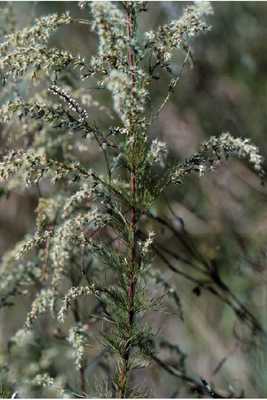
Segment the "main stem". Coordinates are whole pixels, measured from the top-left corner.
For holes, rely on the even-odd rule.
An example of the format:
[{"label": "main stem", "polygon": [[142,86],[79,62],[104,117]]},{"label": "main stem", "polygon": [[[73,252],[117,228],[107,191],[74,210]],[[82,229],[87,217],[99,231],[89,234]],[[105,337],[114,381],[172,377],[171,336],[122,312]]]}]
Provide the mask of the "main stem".
[{"label": "main stem", "polygon": [[[130,227],[129,225],[130,235],[129,263],[128,272],[128,339],[125,343],[124,350],[122,354],[122,366],[119,375],[119,388],[118,397],[123,398],[127,397],[127,382],[130,369],[129,367],[129,363],[131,348],[130,340],[132,336],[135,314],[134,303],[137,279],[136,272],[136,268],[138,264],[137,255],[137,210],[135,206],[136,202],[137,186],[137,173],[136,166],[132,164],[132,168],[130,178],[130,185],[132,205],[130,212]],[[129,43],[128,52],[128,65],[130,70],[131,78],[132,96],[135,96],[136,77],[135,68],[136,68],[134,51],[130,45],[134,35],[135,21],[135,12],[133,3],[127,3],[127,27]],[[135,135],[135,130],[130,121],[130,126],[129,131],[130,135]]]}]

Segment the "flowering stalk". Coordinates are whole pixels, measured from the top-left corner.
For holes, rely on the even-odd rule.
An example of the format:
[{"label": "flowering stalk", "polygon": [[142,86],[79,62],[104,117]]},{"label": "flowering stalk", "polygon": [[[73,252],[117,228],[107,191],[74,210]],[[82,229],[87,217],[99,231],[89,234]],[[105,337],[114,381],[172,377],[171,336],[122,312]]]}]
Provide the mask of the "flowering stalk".
[{"label": "flowering stalk", "polygon": [[[169,100],[171,94],[181,77],[191,53],[191,39],[209,29],[204,17],[212,12],[210,4],[202,1],[188,6],[180,18],[141,36],[137,30],[137,20],[146,7],[140,2],[100,2],[82,2],[82,8],[90,7],[90,24],[98,39],[97,54],[87,61],[69,53],[49,48],[47,44],[50,33],[75,21],[67,14],[38,19],[34,26],[6,37],[1,46],[0,72],[7,82],[11,79],[11,91],[18,79],[25,79],[28,85],[32,86],[31,78],[42,81],[41,87],[49,88],[25,98],[16,98],[0,108],[0,121],[18,131],[19,143],[23,142],[22,125],[31,135],[31,141],[20,150],[13,150],[0,161],[0,179],[8,191],[27,186],[41,185],[44,179],[57,189],[39,193],[35,233],[20,242],[1,260],[0,306],[7,306],[16,295],[29,294],[29,287],[37,292],[22,331],[33,332],[40,316],[49,315],[54,328],[53,333],[47,332],[47,348],[40,350],[42,360],[35,363],[34,372],[37,380],[32,379],[32,370],[16,372],[20,387],[27,381],[27,388],[32,395],[31,381],[40,386],[54,387],[56,381],[48,373],[57,369],[50,351],[55,338],[72,347],[73,363],[80,381],[79,394],[100,398],[101,391],[86,393],[91,387],[89,368],[100,359],[103,369],[108,375],[106,380],[100,382],[104,397],[136,397],[136,392],[130,383],[134,369],[146,368],[151,361],[203,394],[211,393],[207,388],[187,374],[185,365],[173,367],[157,356],[157,348],[166,348],[184,358],[184,353],[166,340],[159,340],[145,324],[145,313],[155,309],[165,296],[174,303],[182,321],[183,313],[179,289],[169,283],[163,270],[157,271],[157,260],[161,260],[168,269],[211,293],[233,309],[237,317],[260,331],[256,320],[227,288],[215,267],[189,242],[182,222],[180,232],[168,221],[159,215],[154,215],[158,200],[168,185],[182,183],[188,175],[195,173],[201,176],[210,172],[222,161],[231,156],[247,159],[256,172],[263,178],[262,159],[257,148],[248,141],[225,134],[203,143],[199,151],[179,164],[168,166],[168,145],[149,136],[149,127]],[[101,118],[98,126],[92,119],[88,107],[98,105],[87,92],[89,86],[83,87],[83,80],[91,78],[98,86],[110,92],[113,102],[112,124],[107,130]],[[169,90],[157,112],[149,114],[147,105],[155,71],[159,80],[161,71],[167,73],[170,79]],[[151,220],[167,229],[183,247],[185,255],[181,255],[165,247],[156,233],[148,228]],[[78,160],[77,149],[85,149],[86,156],[93,145],[100,151],[106,166],[106,173],[100,174],[92,169],[92,161]],[[185,52],[186,56],[180,74],[173,80],[171,61],[173,52],[179,50]],[[48,351],[50,359],[44,361],[42,352]],[[73,87],[66,87],[66,82],[75,80]],[[98,350],[94,359],[89,349]],[[147,58],[155,65],[147,68]],[[21,330],[16,340],[23,341]],[[44,67],[44,74],[40,74],[40,64]],[[71,69],[71,79],[65,79]],[[96,321],[101,321],[100,329],[97,325]]]},{"label": "flowering stalk", "polygon": [[[137,188],[138,172],[135,165],[132,165],[132,169],[130,173],[130,185],[132,206],[130,212],[130,241],[129,252],[130,252],[128,269],[128,329],[129,341],[131,338],[135,315],[134,306],[135,293],[137,280],[137,273],[136,268],[138,268],[137,251],[137,222],[136,195]],[[135,64],[135,58],[132,46],[132,42],[135,36],[136,23],[135,18],[135,6],[132,2],[126,3],[125,1],[125,7],[127,11],[127,28],[129,45],[128,46],[128,64],[131,77],[131,95],[135,96],[136,87]],[[120,372],[118,397],[121,398],[127,397],[127,387],[129,372],[129,361],[131,349],[131,344],[126,342],[124,351],[122,355],[123,363]],[[129,136],[133,138],[133,144],[132,148],[134,152],[135,133],[135,129],[130,120],[129,127]]]}]

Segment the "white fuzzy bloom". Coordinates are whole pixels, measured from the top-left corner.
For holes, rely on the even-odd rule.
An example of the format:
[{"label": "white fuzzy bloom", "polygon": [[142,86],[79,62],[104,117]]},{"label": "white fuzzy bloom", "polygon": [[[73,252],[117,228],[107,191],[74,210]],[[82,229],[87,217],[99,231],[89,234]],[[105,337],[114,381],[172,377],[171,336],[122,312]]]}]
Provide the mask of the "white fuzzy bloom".
[{"label": "white fuzzy bloom", "polygon": [[147,31],[149,32],[145,32],[144,36],[146,37],[144,38],[151,42],[155,39],[155,32],[153,31]]},{"label": "white fuzzy bloom", "polygon": [[[110,216],[102,212],[96,207],[95,207],[87,212],[74,215],[69,218],[55,229],[54,235],[50,242],[50,255],[53,265],[52,285],[56,291],[61,281],[63,271],[66,269],[69,264],[72,255],[80,256],[86,244],[88,250],[88,239],[86,236],[87,229],[91,229],[95,230],[104,226],[109,222]],[[75,206],[77,198],[72,199],[66,204],[67,208],[63,212],[64,215],[68,216],[68,212]]]},{"label": "white fuzzy bloom", "polygon": [[35,45],[36,41],[44,43],[48,41],[50,34],[52,33],[62,25],[69,24],[72,20],[68,12],[61,15],[53,14],[49,16],[44,16],[36,19],[35,24],[31,27],[27,27],[19,31],[6,36],[4,42],[0,46],[0,55],[3,50],[6,51],[9,46],[20,47],[27,47],[31,45]]},{"label": "white fuzzy bloom", "polygon": [[112,70],[109,76],[106,81],[107,83],[106,85],[107,89],[111,91],[113,96],[114,106],[115,111],[117,112],[120,117],[124,120],[124,116],[125,106],[124,102],[131,90],[131,81],[129,77],[126,73],[115,70]]},{"label": "white fuzzy bloom", "polygon": [[113,69],[105,80],[106,87],[111,91],[113,99],[114,105],[114,109],[120,117],[127,127],[129,125],[129,121],[133,121],[138,119],[138,116],[144,113],[147,96],[147,91],[145,87],[146,80],[146,76],[144,72],[140,70],[135,71],[137,79],[143,84],[137,88],[132,86],[131,74]]},{"label": "white fuzzy bloom", "polygon": [[26,382],[31,386],[41,386],[39,387],[50,389],[50,388],[55,390],[62,398],[66,398],[62,380],[60,377],[56,379],[52,377],[47,373],[38,373],[38,374],[34,376],[33,380]]},{"label": "white fuzzy bloom", "polygon": [[182,15],[179,19],[171,21],[170,23],[163,25],[155,32],[146,32],[145,37],[159,62],[168,62],[170,59],[174,50],[183,47],[184,44],[187,44],[188,40],[193,38],[210,29],[208,25],[205,21],[205,16],[212,13],[212,8],[209,2],[203,1],[200,0],[193,4],[186,7]]},{"label": "white fuzzy bloom", "polygon": [[147,255],[151,247],[151,246],[153,243],[155,236],[156,235],[154,231],[150,231],[148,234],[148,236],[146,240],[144,241],[142,249],[142,253],[144,256]]},{"label": "white fuzzy bloom", "polygon": [[127,59],[126,53],[127,39],[127,26],[124,14],[115,3],[110,1],[107,2],[99,1],[90,2],[90,6],[93,18],[92,30],[96,31],[99,39],[98,54],[96,57],[92,57],[91,62],[91,66],[96,70],[101,70],[107,68],[110,62],[115,64],[124,62],[122,61]]},{"label": "white fuzzy bloom", "polygon": [[156,163],[159,163],[161,167],[164,167],[166,159],[168,153],[168,149],[166,143],[163,142],[158,140],[159,139],[154,139],[152,142],[150,151],[152,160]]},{"label": "white fuzzy bloom", "polygon": [[93,294],[97,294],[97,290],[95,288],[93,284],[90,287],[88,286],[72,287],[68,292],[65,297],[64,297],[62,306],[58,313],[58,319],[60,322],[64,322],[65,316],[73,301],[79,297],[82,296],[89,296]]},{"label": "white fuzzy bloom", "polygon": [[65,218],[70,215],[75,208],[91,198],[92,194],[92,192],[90,186],[86,183],[85,182],[80,190],[79,190],[66,200],[63,210],[63,214],[64,218]]},{"label": "white fuzzy bloom", "polygon": [[87,334],[85,329],[81,326],[73,326],[69,331],[68,337],[67,339],[68,341],[71,345],[73,349],[73,356],[76,368],[79,370],[80,369],[82,365],[82,361],[84,356],[86,343],[87,341]]},{"label": "white fuzzy bloom", "polygon": [[28,313],[27,318],[25,323],[25,327],[29,329],[34,321],[42,314],[48,311],[49,310],[53,313],[54,301],[55,292],[51,289],[43,289],[37,296],[33,302],[32,304],[31,311]]},{"label": "white fuzzy bloom", "polygon": [[199,152],[194,155],[181,164],[173,176],[173,181],[179,180],[192,172],[198,171],[199,175],[202,176],[206,173],[213,170],[222,160],[226,160],[230,157],[236,157],[240,159],[247,159],[257,174],[262,178],[264,177],[265,173],[263,166],[263,158],[259,153],[257,146],[251,144],[250,140],[231,136],[229,133],[224,133],[218,137],[210,137],[210,139],[202,144]]}]

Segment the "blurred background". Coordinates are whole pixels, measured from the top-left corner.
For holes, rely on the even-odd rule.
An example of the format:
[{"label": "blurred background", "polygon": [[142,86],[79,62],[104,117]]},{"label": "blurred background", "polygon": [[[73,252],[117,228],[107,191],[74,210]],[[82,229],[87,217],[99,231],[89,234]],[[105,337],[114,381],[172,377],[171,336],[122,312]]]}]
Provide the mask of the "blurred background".
[{"label": "blurred background", "polygon": [[[251,139],[259,148],[262,155],[267,156],[266,128],[267,84],[267,2],[213,2],[214,15],[209,16],[212,31],[198,37],[192,45],[194,64],[192,68],[187,66],[181,80],[167,105],[151,129],[151,137],[158,137],[169,144],[170,157],[182,160],[196,151],[202,141],[213,135],[228,131],[234,136]],[[235,161],[223,162],[213,174],[200,178],[196,176],[186,180],[184,185],[173,188],[166,194],[159,205],[160,212],[169,217],[174,213],[182,219],[196,246],[209,260],[215,260],[226,283],[267,330],[267,289],[267,188],[260,185],[259,179],[244,162]],[[188,373],[197,379],[201,377],[214,384],[224,392],[231,390],[246,397],[267,397],[267,345],[256,341],[251,342],[251,335],[228,306],[207,292],[196,293],[193,284],[165,270],[165,277],[175,283],[180,297],[184,321],[177,317],[174,310],[158,315],[152,313],[146,318],[174,343],[179,345],[187,357]],[[0,250],[2,254],[33,229],[37,196],[36,191],[30,189],[23,192],[15,192],[0,200]],[[82,12],[74,2],[13,2],[16,29],[32,23],[34,17],[68,10],[79,18],[86,18],[86,11]],[[90,57],[96,47],[96,39],[87,25],[76,24],[60,30],[51,39],[51,44]],[[21,302],[17,306],[0,311],[0,360],[6,356],[8,339],[22,326],[30,303]],[[140,28],[145,31],[178,17],[189,2],[148,2],[148,12],[144,14]],[[189,395],[180,381],[155,367],[150,369],[148,376],[140,374],[138,380],[148,379],[155,383],[152,395],[156,397],[178,397]],[[167,89],[167,76],[163,77],[154,83],[153,91],[154,107],[158,106]],[[110,99],[103,94],[92,90],[86,81],[84,87],[104,105],[109,107]],[[94,120],[106,127],[111,122],[103,113],[93,108]],[[81,152],[80,156],[89,158],[91,163],[101,168],[96,149],[90,148],[89,156]],[[179,52],[173,61],[174,69],[181,67],[184,55]],[[12,145],[3,134],[1,140],[1,154]],[[162,239],[171,248],[176,249],[177,243],[166,234]]]}]

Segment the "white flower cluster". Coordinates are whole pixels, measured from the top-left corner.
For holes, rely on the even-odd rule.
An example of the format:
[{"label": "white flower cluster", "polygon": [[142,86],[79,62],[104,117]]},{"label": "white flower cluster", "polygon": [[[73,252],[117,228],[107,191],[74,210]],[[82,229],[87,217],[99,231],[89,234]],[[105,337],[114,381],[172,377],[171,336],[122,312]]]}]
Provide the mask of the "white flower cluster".
[{"label": "white flower cluster", "polygon": [[173,176],[173,182],[193,172],[198,172],[200,176],[202,176],[209,171],[213,171],[216,165],[222,160],[228,159],[230,157],[236,157],[242,159],[247,159],[257,174],[262,178],[264,177],[265,173],[263,166],[263,158],[259,153],[258,148],[254,145],[252,145],[249,139],[236,138],[227,133],[225,133],[218,137],[211,137],[208,141],[203,143],[200,148],[200,151],[180,165]]},{"label": "white flower cluster", "polygon": [[104,226],[108,223],[110,216],[101,212],[96,208],[94,208],[83,214],[80,213],[73,216],[58,226],[54,233],[54,235],[50,242],[50,257],[53,264],[53,269],[52,286],[56,289],[61,280],[62,274],[67,268],[69,266],[71,257],[76,256],[80,257],[86,246],[87,251],[89,248],[89,240],[87,236],[88,231],[93,230],[93,231]]},{"label": "white flower cluster", "polygon": [[42,374],[37,374],[34,378],[32,384],[33,385],[35,385],[45,387],[53,386],[54,384],[54,379],[51,377],[46,373]]},{"label": "white flower cluster", "polygon": [[158,163],[159,163],[161,167],[164,167],[166,159],[168,153],[168,149],[166,143],[163,142],[158,140],[159,139],[154,139],[152,142],[150,150],[150,156],[153,162]]},{"label": "white flower cluster", "polygon": [[61,26],[64,25],[69,24],[72,20],[69,14],[67,13],[60,15],[54,14],[49,16],[45,16],[40,18],[36,20],[34,26],[25,28],[20,31],[11,34],[6,36],[4,42],[0,46],[0,55],[7,51],[9,47],[27,47],[32,45],[36,45],[37,42],[43,44],[47,42],[51,34]]},{"label": "white flower cluster", "polygon": [[200,33],[208,30],[209,28],[203,17],[208,14],[212,14],[212,8],[209,2],[196,1],[194,5],[191,5],[186,8],[183,14],[179,19],[162,26],[155,32],[151,31],[146,33],[147,44],[151,47],[158,61],[163,64],[169,61],[172,55],[173,50],[180,48],[183,44],[187,44],[190,39],[196,36]]},{"label": "white flower cluster", "polygon": [[47,160],[45,155],[40,152],[38,153],[32,150],[25,153],[23,150],[15,150],[10,152],[4,157],[4,161],[0,162],[0,181],[4,182],[9,180],[12,176],[19,175],[25,182],[27,186],[38,183],[45,173],[50,171]]},{"label": "white flower cluster", "polygon": [[6,36],[4,40],[0,45],[0,71],[5,79],[10,78],[17,80],[29,70],[32,73],[27,76],[35,80],[46,75],[51,75],[52,71],[60,72],[65,69],[70,64],[75,68],[79,68],[81,71],[87,67],[84,60],[79,55],[75,56],[65,50],[48,47],[48,40],[50,35],[61,26],[69,24],[72,20],[68,13],[60,15],[55,14],[37,19],[35,25],[31,27],[27,27],[21,30]]},{"label": "white flower cluster", "polygon": [[82,108],[76,100],[71,96],[70,92],[59,87],[55,85],[52,85],[49,89],[50,92],[59,97],[63,100],[70,110],[78,114],[79,118],[80,118],[80,122],[85,122],[88,118],[88,114],[86,110]]},{"label": "white flower cluster", "polygon": [[[247,158],[249,162],[257,173],[263,173],[263,157],[259,153],[259,148],[251,143],[250,139],[236,138],[232,137],[229,133],[223,133],[220,138],[220,145],[219,143],[220,150],[226,157],[230,154],[235,154],[240,158]],[[215,138],[211,138],[209,142],[211,146],[217,145]]]},{"label": "white flower cluster", "polygon": [[[263,157],[259,154],[259,150],[256,145],[251,144],[250,139],[236,138],[232,136],[228,133],[224,133],[219,137],[211,137],[208,141],[201,145],[200,152],[209,153],[218,160],[225,159],[235,156],[241,159],[247,159],[252,166],[256,173],[262,176],[264,175],[263,166]],[[200,172],[202,175],[213,166],[208,162],[204,163],[204,161],[200,166]]]},{"label": "white flower cluster", "polygon": [[0,164],[0,181],[4,182],[8,180],[10,176],[11,176],[17,173],[22,167],[25,161],[25,157],[23,151],[15,150],[11,150],[5,157],[4,155],[4,159]]},{"label": "white flower cluster", "polygon": [[64,114],[64,108],[60,105],[54,105],[52,106],[48,105],[40,99],[33,98],[33,100],[28,102],[23,101],[21,98],[18,98],[13,101],[9,101],[0,108],[0,122],[5,123],[12,121],[16,117],[20,119],[20,123],[22,118],[28,115],[32,118],[38,120],[43,119],[48,122],[54,123],[55,124],[61,121],[65,119]]},{"label": "white flower cluster", "polygon": [[37,247],[51,235],[51,232],[44,231],[46,232],[38,232],[32,237],[27,236],[22,240],[16,244],[14,248],[3,255],[0,266],[1,270],[0,293],[1,302],[7,296],[6,300],[8,301],[8,297],[12,297],[17,293],[25,294],[28,289],[26,288],[41,277],[41,269],[36,262],[24,260],[22,262],[18,262],[35,247]]},{"label": "white flower cluster", "polygon": [[45,388],[49,388],[53,389],[59,394],[61,398],[65,398],[65,391],[62,383],[60,378],[55,379],[52,377],[47,373],[38,373],[38,374],[34,376],[33,380],[29,381],[28,383],[31,387],[35,386],[39,386]]},{"label": "white flower cluster", "polygon": [[1,272],[0,289],[0,302],[6,301],[17,293],[21,293],[25,294],[29,285],[40,278],[41,274],[41,269],[37,262],[24,260],[18,263],[18,259],[25,255],[27,251],[31,251],[34,246],[36,246],[42,242],[41,235],[40,233],[40,237],[31,237],[27,236],[16,244],[13,249],[5,253],[2,258],[0,265]]},{"label": "white flower cluster", "polygon": [[75,249],[81,249],[85,245],[86,239],[83,232],[84,228],[89,219],[83,218],[79,215],[68,220],[61,225],[55,230],[55,234],[50,243],[50,256],[53,266],[52,285],[56,290],[62,278],[62,274],[69,264],[71,256]]},{"label": "white flower cluster", "polygon": [[11,77],[15,80],[25,74],[28,69],[32,69],[32,78],[35,79],[39,76],[49,75],[54,69],[58,72],[65,69],[71,63],[74,67],[79,65],[81,68],[81,59],[74,56],[68,51],[55,48],[48,48],[32,47],[28,46],[22,48],[20,47],[0,58],[0,69],[6,78]]},{"label": "white flower cluster", "polygon": [[131,75],[128,73],[114,69],[110,73],[104,82],[107,88],[111,91],[113,99],[114,104],[114,108],[117,113],[125,124],[126,128],[130,125],[137,125],[138,120],[140,115],[143,115],[147,98],[148,93],[146,88],[147,82],[147,78],[143,71],[139,69],[135,71],[136,76],[139,83],[133,87],[132,84]]},{"label": "white flower cluster", "polygon": [[[41,268],[33,262],[29,261],[24,261],[20,263],[15,263],[9,266],[9,269],[1,272],[0,293],[0,304],[8,304],[12,303],[15,295],[20,294],[25,295],[29,293],[34,282],[39,281],[41,276]],[[0,266],[2,267],[2,263]]]},{"label": "white flower cluster", "polygon": [[46,164],[46,157],[42,154],[39,155],[34,152],[30,152],[26,153],[21,150],[12,151],[4,157],[4,161],[0,163],[0,181],[6,181],[12,176],[24,172],[24,177],[26,184],[33,183],[37,183],[43,174]]},{"label": "white flower cluster", "polygon": [[90,200],[92,197],[92,190],[90,186],[86,181],[79,190],[66,200],[63,210],[63,217],[65,218],[71,214],[77,207],[78,206],[85,202]]},{"label": "white flower cluster", "polygon": [[27,235],[20,241],[16,243],[12,250],[10,250],[3,255],[1,262],[1,270],[2,272],[6,271],[19,259],[28,251],[32,250],[33,247],[38,244],[41,243],[41,235],[40,237],[39,234],[34,237],[34,236]]},{"label": "white flower cluster", "polygon": [[22,103],[21,99],[19,99],[17,98],[16,100],[7,102],[7,103],[1,106],[0,111],[0,122],[2,123],[6,123],[11,121],[14,116],[21,108],[23,103]]},{"label": "white flower cluster", "polygon": [[126,52],[125,52],[127,40],[127,34],[125,17],[114,2],[95,1],[90,3],[91,12],[93,17],[92,30],[98,31],[97,32],[99,40],[98,53],[98,57],[92,57],[91,66],[92,64],[93,69],[102,71],[109,70],[111,64],[114,68],[122,64],[124,59],[126,62]]},{"label": "white flower cluster", "polygon": [[154,231],[149,231],[147,239],[142,243],[142,255],[145,256],[148,254],[154,241],[156,234]]},{"label": "white flower cluster", "polygon": [[37,229],[41,230],[42,229],[46,226],[53,222],[56,216],[56,214],[62,202],[62,200],[58,195],[57,198],[40,198],[38,204],[38,205],[35,211],[36,213],[36,223]]},{"label": "white flower cluster", "polygon": [[[13,150],[8,153],[0,164],[0,182],[7,182],[13,177],[20,177],[19,182],[15,181],[15,185],[20,186],[23,181],[28,186],[34,184],[38,184],[41,178],[46,177],[50,178],[51,182],[54,183],[64,178],[68,178],[72,179],[74,173],[77,173],[77,168],[79,167],[79,163],[64,164],[52,159],[48,159],[44,152],[42,147],[37,150],[30,149],[28,152],[21,150]],[[86,171],[83,172],[87,176],[90,174]]]},{"label": "white flower cluster", "polygon": [[49,309],[53,314],[54,301],[55,297],[54,296],[55,294],[53,290],[48,288],[49,289],[42,289],[35,299],[32,304],[31,310],[28,314],[26,319],[25,326],[29,330],[32,324],[41,314],[46,313]]},{"label": "white flower cluster", "polygon": [[82,326],[78,325],[70,328],[67,339],[73,349],[73,356],[76,367],[78,371],[82,366],[82,362],[84,357],[86,342],[87,344],[87,336],[86,329]]},{"label": "white flower cluster", "polygon": [[131,89],[131,81],[127,73],[122,72],[114,69],[115,70],[112,70],[109,76],[106,80],[106,87],[112,92],[114,101],[114,108],[117,113],[124,119],[123,116],[125,112],[125,106],[124,102],[127,95],[128,94],[130,93]]},{"label": "white flower cluster", "polygon": [[34,236],[30,239],[26,241],[20,243],[20,247],[21,248],[17,249],[16,256],[15,256],[17,260],[21,259],[24,255],[30,252],[33,248],[38,246],[42,243],[46,241],[52,235],[52,231],[45,230],[47,231],[40,232],[36,232]]},{"label": "white flower cluster", "polygon": [[93,284],[89,287],[90,286],[85,286],[73,287],[69,290],[63,300],[63,304],[58,313],[58,317],[57,317],[60,322],[64,322],[65,316],[65,315],[71,306],[72,302],[79,297],[84,296],[89,296],[93,294],[97,295],[99,293],[98,292],[95,288],[94,284]]},{"label": "white flower cluster", "polygon": [[128,53],[130,47],[140,58],[142,51],[136,40],[130,39],[128,37],[126,16],[114,2],[103,2],[99,1],[90,3],[93,20],[92,29],[97,32],[99,40],[97,56],[91,58],[91,66],[93,73],[100,72],[105,76],[101,83],[101,87],[105,85],[107,89],[111,91],[114,104],[114,109],[122,120],[126,127],[140,125],[142,121],[148,94],[147,90],[148,84],[148,78],[144,71],[136,64],[129,67]]}]

